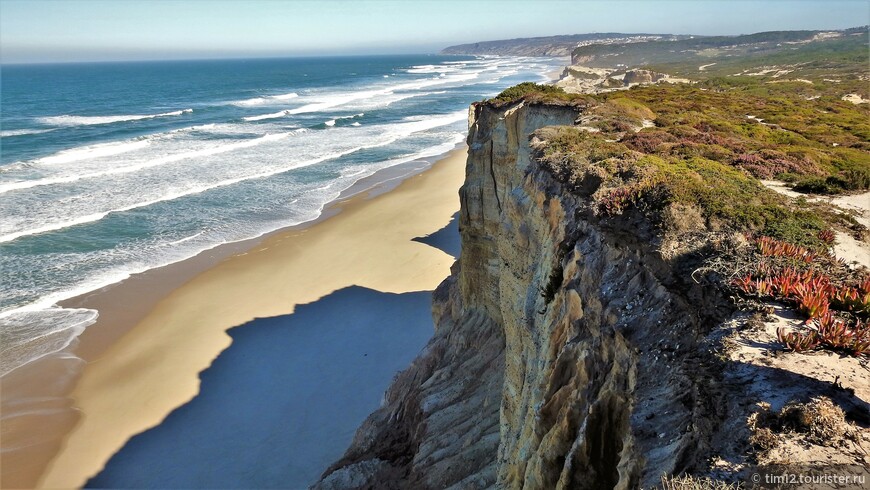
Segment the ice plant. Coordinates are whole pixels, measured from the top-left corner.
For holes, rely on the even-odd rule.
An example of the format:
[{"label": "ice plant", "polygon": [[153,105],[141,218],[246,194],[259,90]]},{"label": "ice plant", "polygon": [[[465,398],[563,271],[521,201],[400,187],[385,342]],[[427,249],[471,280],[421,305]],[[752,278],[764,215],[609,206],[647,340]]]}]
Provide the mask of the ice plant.
[{"label": "ice plant", "polygon": [[811,319],[820,317],[828,313],[830,305],[826,291],[807,287],[804,282],[795,286],[795,294],[798,305],[798,310],[805,314]]},{"label": "ice plant", "polygon": [[771,276],[770,280],[774,290],[778,295],[784,298],[787,298],[794,294],[796,285],[800,283],[800,275],[792,268],[788,268],[777,274]]},{"label": "ice plant", "polygon": [[802,352],[815,349],[819,346],[820,342],[818,334],[814,331],[810,331],[805,333],[793,332],[788,332],[782,327],[777,328],[777,338],[787,349],[797,352]]},{"label": "ice plant", "polygon": [[790,243],[777,240],[767,236],[763,236],[753,239],[760,253],[766,256],[773,256],[786,257],[806,263],[811,263],[816,259],[816,255],[804,247]]},{"label": "ice plant", "polygon": [[741,291],[747,294],[750,294],[754,292],[753,282],[753,278],[751,274],[747,274],[746,276],[736,278],[732,280],[732,284],[736,287]]},{"label": "ice plant", "polygon": [[818,238],[828,245],[833,245],[835,238],[835,234],[833,230],[829,229],[826,229],[819,232]]},{"label": "ice plant", "polygon": [[777,338],[789,351],[802,352],[819,348],[825,348],[855,356],[870,356],[870,325],[859,321],[851,326],[846,321],[836,318],[833,313],[829,312],[816,319],[813,323],[814,329],[802,332],[789,332],[781,327],[777,329]]}]

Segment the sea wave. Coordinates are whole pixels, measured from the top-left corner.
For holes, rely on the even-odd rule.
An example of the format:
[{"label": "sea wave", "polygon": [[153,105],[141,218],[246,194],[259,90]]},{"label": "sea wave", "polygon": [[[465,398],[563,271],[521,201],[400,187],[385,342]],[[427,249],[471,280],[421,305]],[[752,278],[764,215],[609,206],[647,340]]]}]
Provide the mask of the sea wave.
[{"label": "sea wave", "polygon": [[84,116],[66,115],[42,117],[35,119],[39,123],[56,126],[71,126],[94,125],[109,124],[113,123],[157,118],[162,117],[179,116],[193,112],[193,109],[184,109],[175,111],[156,114],[136,115],[93,116]]},{"label": "sea wave", "polygon": [[32,135],[45,133],[55,130],[53,129],[20,129],[16,130],[6,130],[0,131],[0,138],[5,138],[17,136]]},{"label": "sea wave", "polygon": [[248,107],[266,105],[278,103],[299,97],[298,93],[292,92],[290,93],[268,96],[263,96],[231,102],[230,104],[241,107]]},{"label": "sea wave", "polygon": [[251,122],[270,119],[281,118],[286,116],[290,114],[288,110],[284,110],[284,111],[254,116],[243,117],[242,119],[245,121]]},{"label": "sea wave", "polygon": [[[320,191],[321,196],[315,203],[317,208],[302,221],[280,222],[232,239],[221,239],[213,235],[206,241],[198,240],[196,245],[182,250],[176,246],[188,243],[205,234],[205,230],[161,245],[179,253],[154,260],[148,264],[128,265],[124,268],[112,270],[65,290],[54,292],[29,305],[0,313],[0,376],[28,363],[66,348],[90,325],[98,319],[98,311],[90,309],[61,308],[53,306],[59,302],[124,280],[135,274],[183,260],[215,247],[235,241],[255,238],[279,228],[298,224],[318,217],[326,205],[361,179],[368,177],[382,169],[442,154],[453,148],[463,137],[458,134],[454,138],[444,143],[426,148],[413,154],[381,162],[375,165],[348,168],[341,171],[342,181],[326,183],[308,192]],[[363,149],[359,147],[303,162],[309,165],[326,159],[338,157]]]},{"label": "sea wave", "polygon": [[388,86],[379,89],[327,94],[311,97],[320,100],[286,111],[288,115],[319,112],[345,105],[352,102],[379,97],[399,92],[417,90],[432,86],[469,81],[478,77],[481,72],[473,72],[457,75],[453,75],[441,78],[437,77],[429,78]]},{"label": "sea wave", "polygon": [[305,161],[275,168],[265,171],[206,184],[195,185],[182,190],[168,193],[153,199],[133,203],[125,206],[81,216],[65,221],[53,223],[38,227],[0,235],[0,243],[12,241],[18,238],[50,232],[98,221],[113,213],[118,213],[146,207],[159,203],[174,200],[253,179],[258,179],[275,175],[291,170],[308,166],[359,151],[364,146],[360,146],[347,150],[333,153]]},{"label": "sea wave", "polygon": [[[284,133],[268,134],[254,139],[179,153],[145,161],[137,164],[111,168],[102,171],[86,173],[76,173],[67,175],[20,181],[0,185],[0,195],[12,191],[42,186],[74,182],[87,179],[130,173],[149,168],[176,162],[187,159],[224,153],[273,141],[298,133],[298,130]],[[17,238],[14,234],[0,236],[0,243]],[[45,229],[38,232],[51,231],[50,229]]]},{"label": "sea wave", "polygon": [[365,112],[346,116],[339,116],[325,122],[324,123],[325,125],[330,127],[335,126],[338,121],[343,120],[347,120],[365,116]]},{"label": "sea wave", "polygon": [[408,73],[415,74],[447,73],[458,71],[456,67],[441,65],[418,65],[404,71]]},{"label": "sea wave", "polygon": [[23,365],[66,348],[90,325],[97,321],[98,311],[91,309],[67,309],[61,308],[39,309],[23,309],[5,311],[0,316],[0,368],[0,377]]},{"label": "sea wave", "polygon": [[[101,220],[113,213],[120,213],[153,205],[162,202],[169,201],[249,180],[267,177],[353,153],[362,149],[386,146],[415,133],[465,120],[468,116],[464,110],[427,119],[390,125],[380,132],[386,139],[370,144],[361,144],[350,149],[335,152],[301,162],[282,165],[260,172],[244,175],[206,184],[196,184],[186,188],[166,193],[162,195],[110,209],[103,210],[53,222],[42,221],[42,225],[15,231],[8,231],[0,236],[0,243],[9,242],[23,237],[55,231]],[[34,181],[17,182],[0,188],[2,192],[8,191],[10,186],[33,186],[35,182],[48,183],[62,183],[89,178],[126,173],[187,158],[216,154],[283,138],[293,134],[303,133],[303,127],[287,133],[268,135],[254,140],[203,149],[144,162],[128,167],[116,168],[90,174],[72,175]],[[10,222],[9,226],[16,226]]]},{"label": "sea wave", "polygon": [[201,231],[197,233],[196,234],[163,244],[162,246],[172,246],[187,242],[196,238],[204,234],[205,232],[206,231]]},{"label": "sea wave", "polygon": [[62,151],[50,156],[45,157],[34,160],[33,164],[45,164],[49,165],[70,163],[82,160],[116,155],[144,148],[150,144],[146,139],[138,139],[137,140],[90,145],[86,146]]},{"label": "sea wave", "polygon": [[431,129],[452,124],[458,122],[467,120],[467,112],[464,110],[433,117],[428,117],[417,120],[409,119],[405,122],[393,124],[390,129],[391,133],[404,136]]}]

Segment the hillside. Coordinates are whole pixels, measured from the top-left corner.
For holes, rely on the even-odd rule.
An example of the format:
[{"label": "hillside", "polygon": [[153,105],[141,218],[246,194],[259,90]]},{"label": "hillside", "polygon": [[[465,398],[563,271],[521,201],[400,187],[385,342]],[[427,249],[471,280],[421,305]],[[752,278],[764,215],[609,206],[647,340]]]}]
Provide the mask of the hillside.
[{"label": "hillside", "polygon": [[[763,33],[744,36],[691,39],[668,42],[655,41],[633,44],[594,45],[575,48],[572,57],[572,65],[566,68],[558,85],[572,92],[597,92],[628,88],[638,83],[661,82],[697,82],[722,78],[722,83],[744,87],[748,90],[773,90],[797,92],[808,98],[827,96],[846,97],[857,102],[870,98],[868,78],[868,29],[864,27],[840,31],[804,31]],[[774,89],[774,84],[787,84],[785,88]]]},{"label": "hillside", "polygon": [[592,33],[586,34],[566,35],[543,37],[488,41],[451,46],[442,50],[440,54],[467,55],[539,56],[546,57],[553,57],[570,56],[575,47],[594,43],[602,43],[606,44],[615,43],[623,44],[653,40],[672,39],[678,39],[682,36],[645,34],[605,33]]}]

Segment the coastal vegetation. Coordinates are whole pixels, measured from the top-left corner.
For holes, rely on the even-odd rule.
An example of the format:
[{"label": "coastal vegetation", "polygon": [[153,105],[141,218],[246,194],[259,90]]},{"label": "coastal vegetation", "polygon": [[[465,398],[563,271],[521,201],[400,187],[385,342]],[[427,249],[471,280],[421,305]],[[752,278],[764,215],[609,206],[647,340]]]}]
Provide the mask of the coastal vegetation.
[{"label": "coastal vegetation", "polygon": [[541,84],[530,82],[524,82],[506,89],[496,96],[488,100],[495,105],[498,105],[512,102],[520,98],[531,98],[551,101],[555,100],[574,101],[580,99],[582,96],[575,94],[568,94],[562,89],[553,85]]},{"label": "coastal vegetation", "polygon": [[754,77],[712,77],[690,84],[653,84],[593,95],[568,93],[556,87],[526,83],[511,87],[488,102],[500,108],[514,103],[572,105],[584,108],[575,126],[546,127],[534,133],[533,145],[541,165],[550,171],[569,191],[591,199],[601,220],[643,215],[662,235],[700,230],[740,234],[749,245],[727,260],[743,265],[730,271],[719,267],[719,285],[755,302],[778,301],[789,305],[806,319],[805,328],[796,332],[781,328],[777,338],[787,350],[804,351],[822,348],[858,356],[870,355],[870,278],[856,274],[833,256],[834,229],[862,238],[867,231],[850,216],[803,199],[796,202],[765,187],[763,179],[786,181],[799,193],[840,194],[870,189],[870,111],[867,104],[855,104],[841,98],[837,83],[818,79],[809,82],[769,83]]}]

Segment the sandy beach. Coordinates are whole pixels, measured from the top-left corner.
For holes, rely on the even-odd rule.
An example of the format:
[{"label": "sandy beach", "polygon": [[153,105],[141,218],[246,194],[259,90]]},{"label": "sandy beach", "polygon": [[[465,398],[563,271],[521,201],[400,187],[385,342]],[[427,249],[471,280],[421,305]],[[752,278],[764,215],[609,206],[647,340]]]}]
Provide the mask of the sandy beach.
[{"label": "sandy beach", "polygon": [[[363,312],[366,303],[395,300],[394,296],[433,290],[448,274],[455,257],[423,239],[446,228],[459,208],[458,191],[464,177],[465,148],[454,151],[422,173],[408,178],[391,191],[378,194],[378,187],[334,204],[328,212],[334,216],[303,228],[271,234],[250,250],[238,251],[204,271],[183,262],[160,271],[175,279],[160,283],[141,281],[86,296],[80,306],[100,307],[101,319],[114,318],[118,326],[87,331],[77,348],[86,362],[70,395],[79,417],[67,417],[64,423],[73,426],[37,485],[43,488],[79,487],[96,475],[130,438],[158,425],[172,412],[200,394],[200,375],[232,344],[240,334],[227,332],[245,324],[239,332],[257,332],[256,319],[289,319],[301,304],[316,311],[318,301],[329,296],[330,311],[353,307]],[[418,329],[412,336],[397,342],[396,356],[386,363],[389,372],[371,376],[384,380],[383,390],[396,370],[405,366],[431,334],[431,330],[421,337]],[[349,370],[341,356],[356,349],[374,349],[379,344],[350,342],[346,349],[329,350],[331,370]],[[327,380],[335,374],[320,362],[295,376],[310,383],[319,373]],[[359,320],[351,337],[340,335],[333,338],[365,339],[374,322]],[[386,315],[384,331],[399,331],[408,317]],[[330,404],[352,404],[352,400],[329,401],[334,394],[324,385],[317,395]],[[360,422],[371,410],[372,399],[360,405]],[[342,436],[348,443],[357,422],[351,421]],[[222,362],[219,371],[233,372],[233,363]],[[362,373],[356,382],[363,383],[375,379]],[[49,454],[58,449],[50,444],[42,449]],[[408,299],[420,304],[421,297],[410,295]],[[307,319],[327,317],[309,313]],[[336,379],[333,387],[349,381]],[[190,403],[198,411],[205,405]],[[299,364],[286,369],[301,369]]]}]

